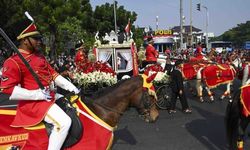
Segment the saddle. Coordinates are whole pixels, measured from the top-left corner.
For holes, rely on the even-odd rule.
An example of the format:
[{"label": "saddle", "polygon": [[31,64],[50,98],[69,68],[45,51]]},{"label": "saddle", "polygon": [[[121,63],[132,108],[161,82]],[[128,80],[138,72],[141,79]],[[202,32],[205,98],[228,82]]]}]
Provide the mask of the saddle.
[{"label": "saddle", "polygon": [[[79,118],[77,114],[76,109],[72,106],[71,102],[63,97],[57,100],[56,99],[56,104],[71,118],[72,122],[71,126],[65,141],[62,147],[62,148],[66,148],[70,147],[75,144],[81,139],[83,131],[84,130],[83,127],[82,123]],[[45,122],[44,122],[48,134],[49,136],[53,128],[53,125],[49,124]]]}]

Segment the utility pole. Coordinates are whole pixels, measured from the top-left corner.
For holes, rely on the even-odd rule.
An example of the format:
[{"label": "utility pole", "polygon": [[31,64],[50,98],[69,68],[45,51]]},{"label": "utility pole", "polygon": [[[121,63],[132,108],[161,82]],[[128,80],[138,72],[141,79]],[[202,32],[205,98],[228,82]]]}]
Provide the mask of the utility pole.
[{"label": "utility pole", "polygon": [[114,18],[115,28],[115,32],[117,36],[117,26],[116,13],[116,1],[114,0],[113,4],[114,6]]},{"label": "utility pole", "polygon": [[206,42],[206,48],[208,48],[208,8],[205,6],[202,7],[206,9],[206,38],[205,36],[206,40],[205,38]]},{"label": "utility pole", "polygon": [[180,49],[184,48],[183,47],[183,5],[182,7],[183,3],[183,0],[180,0]]},{"label": "utility pole", "polygon": [[159,21],[159,16],[156,16],[156,30],[158,30],[159,24],[158,19]]},{"label": "utility pole", "polygon": [[190,45],[192,48],[193,44],[193,40],[192,29],[192,0],[190,0],[190,39],[191,37],[190,41]]}]

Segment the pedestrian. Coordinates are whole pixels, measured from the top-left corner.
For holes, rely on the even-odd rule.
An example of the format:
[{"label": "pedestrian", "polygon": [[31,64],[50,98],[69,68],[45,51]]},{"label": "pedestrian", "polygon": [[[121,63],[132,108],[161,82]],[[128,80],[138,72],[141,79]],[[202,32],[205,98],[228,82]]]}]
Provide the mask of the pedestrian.
[{"label": "pedestrian", "polygon": [[11,125],[13,127],[30,127],[39,124],[42,120],[54,126],[49,137],[48,150],[60,150],[67,136],[72,121],[70,117],[55,103],[56,98],[56,94],[54,90],[53,85],[54,84],[64,89],[77,94],[79,91],[74,85],[56,72],[50,65],[46,60],[39,50],[42,42],[41,39],[42,37],[33,21],[28,19],[26,20],[22,20],[15,30],[16,30],[18,43],[19,43],[18,50],[20,53],[26,60],[37,75],[45,89],[40,89],[38,84],[30,72],[28,68],[24,64],[19,56],[15,54],[6,60],[3,65],[3,69],[1,85],[1,91],[6,94],[10,94],[10,100],[19,100],[16,111],[16,115]]},{"label": "pedestrian", "polygon": [[185,93],[184,89],[182,73],[181,72],[179,69],[179,68],[182,63],[182,61],[181,60],[177,60],[175,63],[175,67],[173,69],[172,68],[170,73],[171,81],[170,85],[172,90],[171,105],[169,111],[170,115],[171,114],[176,112],[176,107],[177,97],[179,97],[182,107],[183,113],[190,113],[193,111],[189,108]]}]

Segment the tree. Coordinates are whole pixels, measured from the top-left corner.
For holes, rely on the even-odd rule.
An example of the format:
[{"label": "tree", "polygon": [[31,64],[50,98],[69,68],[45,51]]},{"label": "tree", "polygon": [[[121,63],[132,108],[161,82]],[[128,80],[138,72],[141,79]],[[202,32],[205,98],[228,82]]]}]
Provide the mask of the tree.
[{"label": "tree", "polygon": [[235,27],[227,31],[221,35],[213,39],[214,40],[231,41],[233,42],[234,47],[239,48],[241,48],[244,42],[246,41],[250,41],[250,21],[245,22],[247,23],[242,23],[237,25],[237,27]]},{"label": "tree", "polygon": [[16,33],[13,29],[14,24],[19,20],[21,20],[18,18],[22,18],[24,17],[23,14],[20,13],[22,9],[22,7],[18,4],[22,4],[22,0],[1,0],[0,7],[0,27],[7,33],[10,38],[14,41],[16,40]]},{"label": "tree", "polygon": [[[101,35],[105,35],[103,34],[108,33],[112,30],[115,30],[114,15],[114,4],[104,3],[106,4],[104,4],[100,6],[96,6],[94,13],[94,18],[96,26],[96,31],[99,31]],[[128,22],[129,17],[131,21],[131,25],[136,20],[137,14],[134,12],[128,11],[124,9],[124,6],[118,6],[118,4],[115,0],[116,10],[117,25],[120,32],[124,32],[124,30]],[[134,27],[131,28],[134,29]]]},{"label": "tree", "polygon": [[[61,39],[60,40],[60,35],[65,28],[67,26],[69,29],[69,26],[65,25],[67,22],[72,21],[72,20],[83,28],[85,24],[82,22],[79,23],[77,20],[83,21],[87,20],[92,17],[90,14],[92,13],[91,6],[88,0],[47,0],[43,1],[37,0],[25,0],[23,4],[24,8],[30,11],[30,12],[34,17],[36,21],[39,25],[39,29],[44,33],[49,40],[48,44],[50,45],[50,52],[52,58],[55,58],[57,54],[57,50]],[[68,19],[73,16],[75,17],[75,19]],[[72,33],[82,32],[82,30],[78,30],[80,31],[78,31]],[[76,37],[76,39],[83,38],[81,37]],[[79,29],[81,28],[77,28],[75,29]],[[60,26],[65,26],[63,27]]]}]

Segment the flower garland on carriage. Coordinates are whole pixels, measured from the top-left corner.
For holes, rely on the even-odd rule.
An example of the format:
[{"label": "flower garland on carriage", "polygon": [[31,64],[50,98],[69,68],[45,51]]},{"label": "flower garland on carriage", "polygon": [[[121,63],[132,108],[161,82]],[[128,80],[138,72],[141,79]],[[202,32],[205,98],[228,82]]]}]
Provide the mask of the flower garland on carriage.
[{"label": "flower garland on carriage", "polygon": [[146,66],[146,67],[144,71],[144,75],[145,74],[152,77],[153,79],[154,77],[153,83],[155,87],[156,85],[156,88],[164,84],[168,84],[170,81],[170,76],[166,73],[168,72],[164,72],[164,70],[161,66],[160,64],[153,64]]},{"label": "flower garland on carriage", "polygon": [[109,63],[103,62],[98,61],[96,62],[85,62],[78,65],[74,73],[73,78],[76,83],[81,87],[83,93],[86,94],[90,94],[94,92],[95,91],[97,91],[102,88],[109,86],[111,86],[117,83],[117,78],[116,74],[113,70],[108,64]]}]

